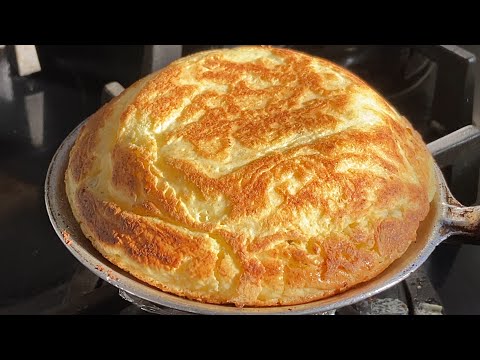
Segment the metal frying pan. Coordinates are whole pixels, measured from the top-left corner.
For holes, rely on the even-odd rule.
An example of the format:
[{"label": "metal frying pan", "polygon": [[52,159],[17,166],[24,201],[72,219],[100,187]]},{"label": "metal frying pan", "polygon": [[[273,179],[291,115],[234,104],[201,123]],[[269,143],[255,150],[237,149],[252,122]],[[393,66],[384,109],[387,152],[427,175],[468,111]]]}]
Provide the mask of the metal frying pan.
[{"label": "metal frying pan", "polygon": [[[480,206],[465,207],[452,197],[441,171],[436,164],[437,191],[429,214],[419,227],[416,241],[412,243],[404,255],[393,263],[383,272],[372,280],[358,285],[343,293],[321,300],[299,305],[257,308],[251,307],[237,308],[233,306],[208,304],[186,299],[163,292],[135,278],[106,260],[91,244],[89,240],[85,237],[72,213],[65,191],[64,178],[70,151],[84,123],[82,123],[73,130],[62,143],[55,154],[48,169],[45,186],[45,198],[47,211],[51,222],[56,232],[69,251],[84,265],[98,276],[121,290],[122,295],[132,301],[132,298],[140,298],[152,303],[192,313],[211,314],[318,314],[353,304],[381,292],[405,279],[422,264],[439,244],[451,235],[459,234],[478,235],[480,231]],[[449,156],[449,149],[480,137],[480,130],[470,125],[430,144],[429,148],[439,162]]]}]

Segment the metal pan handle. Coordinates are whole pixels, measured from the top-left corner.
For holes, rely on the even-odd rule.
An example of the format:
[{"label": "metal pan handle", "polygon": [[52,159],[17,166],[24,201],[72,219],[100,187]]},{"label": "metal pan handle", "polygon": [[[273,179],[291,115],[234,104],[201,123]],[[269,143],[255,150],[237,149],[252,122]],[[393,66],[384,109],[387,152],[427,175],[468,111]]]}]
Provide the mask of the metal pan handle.
[{"label": "metal pan handle", "polygon": [[480,245],[479,238],[480,240],[480,206],[474,206],[468,207],[462,205],[452,198],[453,201],[446,204],[446,209],[442,225],[444,232],[450,235],[464,234],[475,238],[476,239],[471,239],[473,244]]},{"label": "metal pan handle", "polygon": [[[445,211],[443,218],[442,230],[445,235],[450,235],[463,234],[472,236],[472,243],[480,244],[478,240],[480,237],[480,206],[465,206],[456,200],[450,192],[447,186],[445,186],[446,196],[446,202],[444,203]],[[480,148],[480,129],[473,125],[468,125],[458,130],[428,144],[428,148],[434,157],[439,167],[450,165],[458,154],[459,151],[467,148],[471,151],[478,151]]]}]

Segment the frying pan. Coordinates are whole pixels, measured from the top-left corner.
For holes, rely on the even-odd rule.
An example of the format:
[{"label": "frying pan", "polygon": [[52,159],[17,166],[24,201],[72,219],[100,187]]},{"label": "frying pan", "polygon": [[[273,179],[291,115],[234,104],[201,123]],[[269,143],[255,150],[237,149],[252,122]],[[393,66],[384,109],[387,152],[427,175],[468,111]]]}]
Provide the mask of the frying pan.
[{"label": "frying pan", "polygon": [[[69,153],[84,123],[84,121],[70,133],[59,147],[52,159],[47,173],[45,185],[45,199],[47,211],[51,222],[57,234],[70,252],[85,266],[101,278],[120,289],[120,294],[129,301],[146,304],[142,300],[155,304],[191,313],[210,314],[313,314],[326,313],[332,310],[350,305],[370,297],[391,287],[403,280],[424,263],[436,246],[452,235],[461,234],[478,235],[480,231],[480,206],[468,207],[464,206],[454,199],[447,186],[441,170],[435,164],[437,191],[427,218],[419,226],[416,241],[412,243],[404,254],[379,275],[367,282],[362,283],[344,292],[328,298],[300,305],[269,307],[250,307],[238,308],[234,306],[207,304],[179,297],[159,290],[135,278],[108,261],[95,249],[84,235],[72,213],[65,191],[64,177],[69,157]],[[436,157],[437,161],[444,161],[450,155],[448,150],[480,137],[480,131],[473,126],[469,125],[428,145],[430,150]],[[153,310],[145,306],[145,310]]]}]

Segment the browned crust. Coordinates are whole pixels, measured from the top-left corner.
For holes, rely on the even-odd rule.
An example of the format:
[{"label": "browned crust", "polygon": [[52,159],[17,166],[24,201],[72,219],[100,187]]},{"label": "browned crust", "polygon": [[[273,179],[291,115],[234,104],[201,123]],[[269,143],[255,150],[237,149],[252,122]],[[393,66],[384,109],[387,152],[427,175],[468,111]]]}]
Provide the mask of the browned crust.
[{"label": "browned crust", "polygon": [[330,62],[289,50],[264,47],[244,47],[239,49],[205,52],[182,59],[138,82],[91,117],[73,147],[66,175],[67,194],[75,216],[95,247],[110,261],[142,280],[165,291],[209,303],[232,303],[238,306],[267,306],[300,304],[335,294],[376,276],[404,253],[415,237],[419,224],[426,216],[435,190],[432,160],[419,134],[382,98],[357,77]]}]

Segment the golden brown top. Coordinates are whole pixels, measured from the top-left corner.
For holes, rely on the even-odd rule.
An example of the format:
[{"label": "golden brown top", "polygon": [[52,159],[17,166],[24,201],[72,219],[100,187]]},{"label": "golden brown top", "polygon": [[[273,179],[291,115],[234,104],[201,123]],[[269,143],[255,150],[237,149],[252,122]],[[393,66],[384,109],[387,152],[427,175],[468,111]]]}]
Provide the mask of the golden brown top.
[{"label": "golden brown top", "polygon": [[96,248],[112,262],[152,285],[173,293],[206,302],[256,306],[301,303],[332,295],[377,275],[404,252],[415,237],[419,223],[427,214],[435,191],[433,162],[420,136],[384,99],[351,73],[327,61],[290,50],[265,47],[241,47],[199,53],[179,60],[134,84],[90,118],[72,150],[66,177],[67,194],[76,218]]}]

